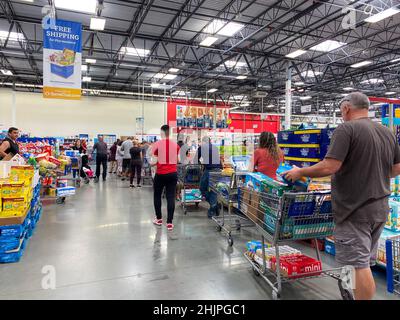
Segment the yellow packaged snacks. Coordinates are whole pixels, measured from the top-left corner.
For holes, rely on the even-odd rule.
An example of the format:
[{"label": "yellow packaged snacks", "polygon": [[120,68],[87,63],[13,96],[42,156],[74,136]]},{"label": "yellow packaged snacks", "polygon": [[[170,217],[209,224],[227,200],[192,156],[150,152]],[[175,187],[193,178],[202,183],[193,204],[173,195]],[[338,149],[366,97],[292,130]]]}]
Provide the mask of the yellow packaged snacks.
[{"label": "yellow packaged snacks", "polygon": [[21,197],[24,195],[25,189],[24,182],[9,182],[7,183],[3,183],[2,186],[1,190],[2,192],[2,198],[16,198]]}]

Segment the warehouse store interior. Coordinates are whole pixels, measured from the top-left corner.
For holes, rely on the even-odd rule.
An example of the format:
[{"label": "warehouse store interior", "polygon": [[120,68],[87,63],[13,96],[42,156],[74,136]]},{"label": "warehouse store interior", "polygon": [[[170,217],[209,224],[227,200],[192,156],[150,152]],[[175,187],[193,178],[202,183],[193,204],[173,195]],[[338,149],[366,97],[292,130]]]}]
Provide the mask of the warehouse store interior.
[{"label": "warehouse store interior", "polygon": [[400,2],[387,0],[71,0],[0,0],[0,299],[90,300],[95,299],[132,300],[400,300],[400,135]]}]

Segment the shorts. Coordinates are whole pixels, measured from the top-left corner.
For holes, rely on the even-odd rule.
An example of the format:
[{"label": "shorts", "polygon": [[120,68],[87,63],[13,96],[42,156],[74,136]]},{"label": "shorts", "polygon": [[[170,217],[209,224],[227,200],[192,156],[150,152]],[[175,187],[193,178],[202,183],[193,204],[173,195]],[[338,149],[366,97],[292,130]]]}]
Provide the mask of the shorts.
[{"label": "shorts", "polygon": [[123,159],[122,166],[123,171],[127,171],[131,169],[130,168],[131,159]]},{"label": "shorts", "polygon": [[379,239],[384,228],[386,222],[374,222],[352,221],[347,220],[339,224],[336,224],[334,233],[336,257],[336,261],[343,266],[348,265],[358,269],[368,268],[376,264],[378,245]]}]

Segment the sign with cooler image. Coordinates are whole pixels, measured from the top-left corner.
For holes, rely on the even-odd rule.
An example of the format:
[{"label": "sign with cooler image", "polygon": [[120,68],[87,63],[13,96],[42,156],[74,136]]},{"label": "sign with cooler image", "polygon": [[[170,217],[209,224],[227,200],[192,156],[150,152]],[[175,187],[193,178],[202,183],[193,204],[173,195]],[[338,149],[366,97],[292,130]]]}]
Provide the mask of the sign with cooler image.
[{"label": "sign with cooler image", "polygon": [[[178,127],[197,128],[213,128],[214,114],[214,108],[212,107],[188,106],[184,105],[177,105],[177,113],[176,118]],[[228,108],[224,108],[216,107],[216,128],[221,129],[228,128]]]},{"label": "sign with cooler image", "polygon": [[75,100],[81,99],[81,83],[82,43],[81,39],[82,35],[82,25],[79,23],[61,20],[56,20],[55,28],[44,29],[43,69],[44,80],[43,89],[43,94],[44,98]]}]

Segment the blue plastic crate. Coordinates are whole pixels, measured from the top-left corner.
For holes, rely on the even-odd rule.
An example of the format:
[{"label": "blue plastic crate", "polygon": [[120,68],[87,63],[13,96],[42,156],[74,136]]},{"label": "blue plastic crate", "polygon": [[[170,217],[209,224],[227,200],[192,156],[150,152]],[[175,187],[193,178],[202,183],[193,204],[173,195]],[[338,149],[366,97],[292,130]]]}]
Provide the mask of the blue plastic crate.
[{"label": "blue plastic crate", "polygon": [[289,218],[290,217],[303,216],[309,216],[313,215],[315,207],[315,201],[312,201],[308,202],[293,202],[290,206],[288,213]]},{"label": "blue plastic crate", "polygon": [[333,135],[335,128],[326,128],[321,130],[321,144],[325,144],[329,145],[331,141],[331,139]]},{"label": "blue plastic crate", "polygon": [[308,167],[312,166],[318,163],[319,162],[315,162],[307,161],[307,159],[304,159],[304,161],[297,161],[289,160],[285,160],[285,164],[293,166],[296,166],[301,168]]},{"label": "blue plastic crate", "polygon": [[5,253],[0,254],[0,263],[14,263],[19,262],[24,253],[27,244],[27,240],[25,237],[20,246],[19,250],[15,250]]}]

